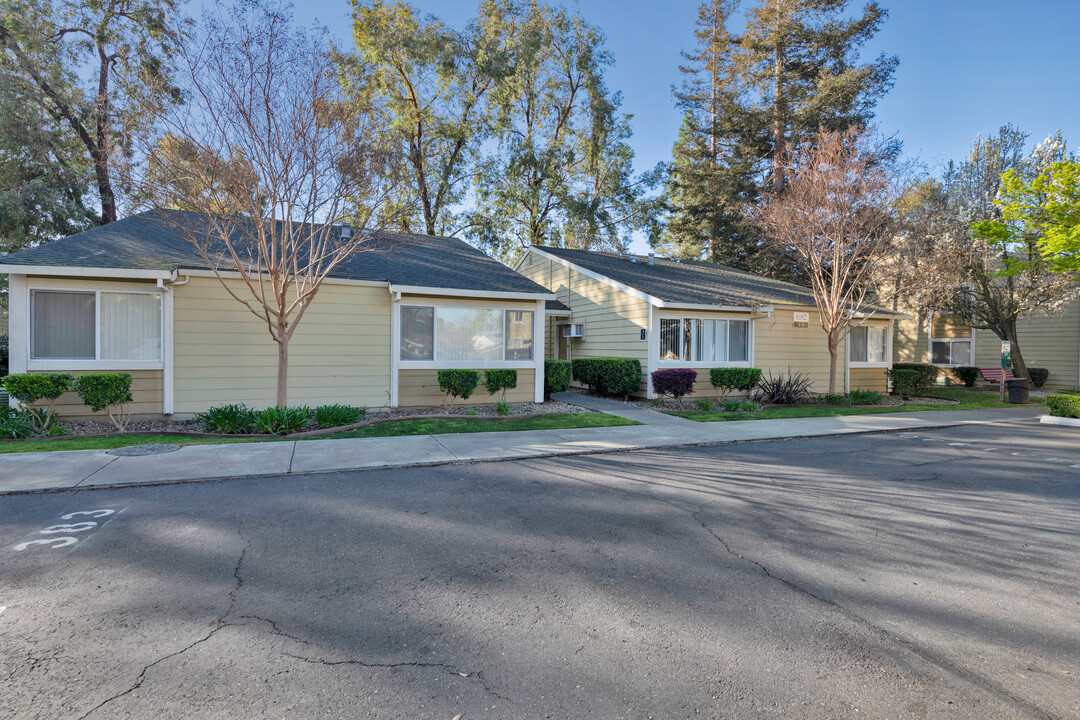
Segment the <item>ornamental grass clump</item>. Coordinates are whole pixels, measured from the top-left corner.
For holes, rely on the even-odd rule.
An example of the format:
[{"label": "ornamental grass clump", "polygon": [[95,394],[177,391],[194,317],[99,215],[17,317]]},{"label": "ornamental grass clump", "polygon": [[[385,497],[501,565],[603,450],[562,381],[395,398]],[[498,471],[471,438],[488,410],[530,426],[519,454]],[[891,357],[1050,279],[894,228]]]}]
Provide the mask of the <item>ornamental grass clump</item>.
[{"label": "ornamental grass clump", "polygon": [[253,421],[255,432],[262,434],[278,434],[283,435],[301,431],[307,427],[312,416],[311,410],[307,406],[295,407],[279,407],[275,406],[253,413]]},{"label": "ornamental grass clump", "polygon": [[882,393],[877,391],[871,390],[858,389],[851,392],[849,396],[850,404],[855,405],[875,405],[880,404],[884,397]]},{"label": "ornamental grass clump", "polygon": [[799,372],[794,373],[790,373],[774,376],[770,374],[761,380],[758,386],[760,393],[759,399],[763,404],[786,405],[796,405],[808,401],[811,397],[811,390],[812,382],[806,374]]},{"label": "ornamental grass clump", "polygon": [[209,433],[230,434],[246,434],[254,431],[254,411],[242,403],[238,404],[228,404],[212,407],[204,412],[196,414],[194,419],[203,426],[204,431]]},{"label": "ornamental grass clump", "polygon": [[367,407],[357,407],[340,404],[317,406],[312,414],[315,425],[321,429],[340,427],[360,422],[366,414]]}]

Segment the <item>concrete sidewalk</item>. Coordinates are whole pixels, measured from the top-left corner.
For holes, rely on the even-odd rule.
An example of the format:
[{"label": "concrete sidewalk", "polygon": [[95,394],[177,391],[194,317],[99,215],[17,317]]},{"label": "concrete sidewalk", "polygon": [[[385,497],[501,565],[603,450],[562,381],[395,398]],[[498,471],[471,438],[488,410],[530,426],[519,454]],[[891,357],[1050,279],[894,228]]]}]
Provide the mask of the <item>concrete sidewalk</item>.
[{"label": "concrete sidewalk", "polygon": [[327,440],[289,440],[244,444],[186,446],[169,453],[140,456],[117,456],[103,450],[0,454],[0,494],[95,487],[138,485],[213,479],[443,464],[671,447],[813,437],[855,433],[910,430],[954,425],[1016,421],[1036,422],[1044,410],[1032,407],[973,411],[938,411],[835,417],[701,423],[588,397],[589,406],[603,402],[601,409],[646,423],[638,426]]}]

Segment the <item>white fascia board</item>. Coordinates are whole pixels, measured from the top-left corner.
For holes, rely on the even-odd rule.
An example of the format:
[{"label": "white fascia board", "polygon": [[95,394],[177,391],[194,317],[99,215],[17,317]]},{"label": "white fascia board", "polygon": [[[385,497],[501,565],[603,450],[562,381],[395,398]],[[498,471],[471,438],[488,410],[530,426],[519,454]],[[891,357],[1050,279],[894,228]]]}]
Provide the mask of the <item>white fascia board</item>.
[{"label": "white fascia board", "polygon": [[110,268],[79,267],[69,266],[49,266],[0,264],[0,274],[50,276],[83,277],[117,278],[130,279],[157,279],[170,280],[175,278],[174,271]]},{"label": "white fascia board", "polygon": [[545,315],[548,317],[568,317],[572,316],[572,312],[567,310],[545,310]]},{"label": "white fascia board", "polygon": [[569,261],[531,246],[530,251],[557,263],[565,267],[570,268],[588,277],[608,285],[658,307],[663,305],[663,301],[648,294],[619,282]]},{"label": "white fascia board", "polygon": [[662,301],[658,306],[662,309],[681,310],[705,310],[723,312],[756,313],[764,314],[771,313],[774,309],[772,305],[754,306],[735,306],[687,303],[674,303]]},{"label": "white fascia board", "polygon": [[[219,275],[223,278],[228,279],[241,279],[241,274],[235,270],[219,270],[216,274],[213,270],[203,269],[192,269],[182,268],[177,271],[178,275],[194,277],[208,277],[213,278]],[[347,285],[377,287],[386,287],[390,284],[386,281],[358,280],[343,278],[336,278],[331,276],[325,278],[322,282],[326,284],[339,285]],[[253,273],[251,277],[257,277]]]},{"label": "white fascia board", "polygon": [[544,293],[515,292],[505,291],[487,291],[464,289],[401,285],[389,284],[390,293],[399,293],[411,295],[425,295],[474,298],[520,300],[556,300],[555,294],[550,292]]}]

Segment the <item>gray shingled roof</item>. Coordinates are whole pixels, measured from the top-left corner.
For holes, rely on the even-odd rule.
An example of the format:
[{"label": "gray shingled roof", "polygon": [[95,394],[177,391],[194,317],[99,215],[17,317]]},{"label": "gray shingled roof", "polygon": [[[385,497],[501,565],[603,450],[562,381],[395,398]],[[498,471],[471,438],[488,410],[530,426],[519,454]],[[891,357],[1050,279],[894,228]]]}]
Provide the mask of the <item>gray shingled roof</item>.
[{"label": "gray shingled roof", "polygon": [[[384,281],[397,285],[498,292],[547,293],[551,292],[459,239],[402,233],[388,232],[361,245],[361,251],[335,269],[332,278]],[[0,272],[8,265],[156,270],[211,269],[178,227],[178,223],[199,223],[199,215],[172,210],[167,218],[152,210],[36,247],[14,253],[0,260]]]},{"label": "gray shingled roof", "polygon": [[[716,263],[701,261],[675,261],[656,257],[652,266],[644,259],[636,256],[544,246],[536,248],[665,302],[676,303],[751,307],[769,305],[815,306],[813,293],[806,287],[737,270]],[[890,314],[878,308],[874,308],[875,312]]]}]

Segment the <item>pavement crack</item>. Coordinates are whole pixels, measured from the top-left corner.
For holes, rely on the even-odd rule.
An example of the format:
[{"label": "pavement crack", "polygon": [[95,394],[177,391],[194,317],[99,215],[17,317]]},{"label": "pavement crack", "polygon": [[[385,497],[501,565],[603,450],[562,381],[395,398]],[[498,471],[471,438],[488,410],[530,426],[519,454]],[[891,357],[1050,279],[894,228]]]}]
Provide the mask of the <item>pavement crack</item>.
[{"label": "pavement crack", "polygon": [[[228,594],[229,604],[224,613],[218,617],[213,628],[205,635],[176,651],[167,654],[144,666],[132,685],[126,689],[107,698],[81,716],[78,720],[84,720],[104,707],[117,700],[128,695],[141,687],[146,679],[148,672],[161,663],[184,654],[199,645],[208,641],[219,631],[228,625],[228,619],[236,606],[236,595],[243,583],[240,571],[247,552],[251,546],[250,541],[246,541],[235,566],[233,572],[235,583]],[[238,527],[238,534],[243,541],[242,521]]]},{"label": "pavement crack", "polygon": [[345,666],[354,666],[373,669],[394,669],[410,667],[440,669],[450,674],[463,678],[473,678],[483,687],[485,692],[491,696],[512,704],[514,701],[492,689],[483,675],[483,670],[463,672],[456,666],[446,663],[433,663],[418,661],[406,661],[391,663],[384,663],[368,662],[356,659],[330,660],[323,658],[314,658],[286,652],[283,655],[306,663],[330,667]]},{"label": "pavement crack", "polygon": [[988,690],[1032,711],[1049,720],[1058,720],[1041,707],[1019,697],[988,679],[962,668],[951,661],[896,634],[874,623],[850,609],[831,599],[822,596],[770,571],[765,565],[736,551],[699,516],[706,511],[706,506],[701,506],[698,510],[691,513],[692,517],[717,541],[722,545],[727,553],[758,568],[768,577],[783,584],[796,592],[803,594],[819,602],[830,606],[904,648],[981,686]]}]

